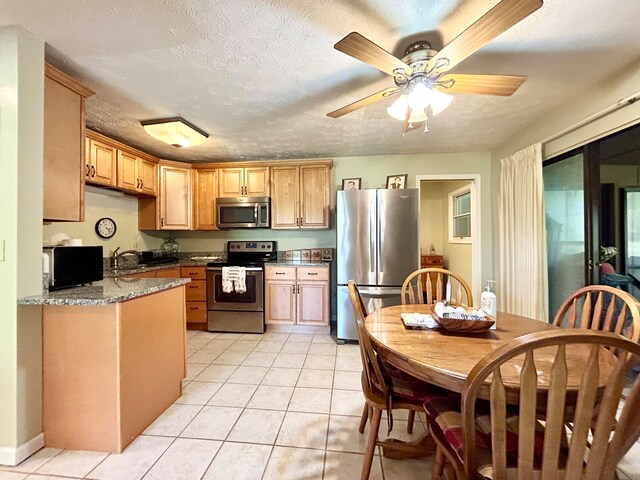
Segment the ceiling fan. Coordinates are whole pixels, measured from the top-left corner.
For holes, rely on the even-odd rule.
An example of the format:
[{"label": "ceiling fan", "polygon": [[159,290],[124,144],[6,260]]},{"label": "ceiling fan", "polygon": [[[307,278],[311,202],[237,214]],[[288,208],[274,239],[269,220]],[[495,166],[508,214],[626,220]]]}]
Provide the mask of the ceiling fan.
[{"label": "ceiling fan", "polygon": [[435,115],[445,109],[453,98],[446,93],[465,93],[504,96],[511,96],[527,78],[525,76],[511,75],[454,74],[446,73],[490,41],[528,16],[542,6],[543,0],[502,0],[439,51],[433,50],[427,41],[418,41],[408,46],[402,59],[397,58],[357,32],[352,32],[334,45],[336,49],[376,68],[394,78],[395,87],[387,88],[327,114],[331,118],[341,117],[358,109],[392,96],[402,94],[386,111],[393,117],[403,121],[403,133],[423,127],[427,134],[427,107]]}]

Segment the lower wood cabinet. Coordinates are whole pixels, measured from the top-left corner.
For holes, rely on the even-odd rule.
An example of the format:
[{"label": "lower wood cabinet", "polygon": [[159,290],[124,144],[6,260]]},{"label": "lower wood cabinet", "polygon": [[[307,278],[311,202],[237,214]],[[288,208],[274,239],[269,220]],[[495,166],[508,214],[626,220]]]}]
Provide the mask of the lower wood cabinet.
[{"label": "lower wood cabinet", "polygon": [[325,266],[311,267],[291,267],[265,266],[265,320],[267,324],[290,324],[324,326],[329,325],[329,268]]},{"label": "lower wood cabinet", "polygon": [[184,301],[185,291],[183,285],[123,302],[105,305],[82,306],[78,305],[45,305],[42,310],[43,342],[42,354],[43,376],[42,426],[47,447],[120,453],[181,395],[181,381],[186,374]]},{"label": "lower wood cabinet", "polygon": [[181,278],[180,269],[179,267],[168,268],[148,271],[128,275],[123,278]]},{"label": "lower wood cabinet", "polygon": [[206,275],[206,267],[195,266],[197,267],[180,267],[180,274],[182,278],[190,278],[191,282],[186,285],[186,309],[187,329],[193,329],[206,330],[207,326]]}]

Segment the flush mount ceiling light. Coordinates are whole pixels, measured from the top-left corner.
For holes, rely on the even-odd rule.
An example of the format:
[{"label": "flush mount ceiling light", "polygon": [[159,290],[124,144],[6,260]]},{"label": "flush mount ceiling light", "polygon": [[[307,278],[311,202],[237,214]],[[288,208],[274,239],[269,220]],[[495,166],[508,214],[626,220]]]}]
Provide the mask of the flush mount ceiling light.
[{"label": "flush mount ceiling light", "polygon": [[176,147],[186,147],[199,145],[205,142],[208,137],[207,133],[180,117],[171,117],[173,118],[158,119],[156,120],[142,121],[141,124],[149,135],[163,142]]}]

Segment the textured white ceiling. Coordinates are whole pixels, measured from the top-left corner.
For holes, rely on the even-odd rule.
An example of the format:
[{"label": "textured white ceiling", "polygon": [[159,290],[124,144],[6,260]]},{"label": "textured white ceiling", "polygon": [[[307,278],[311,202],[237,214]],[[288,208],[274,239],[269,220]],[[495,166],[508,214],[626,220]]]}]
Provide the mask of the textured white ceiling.
[{"label": "textured white ceiling", "polygon": [[[445,44],[497,2],[493,0],[271,0],[69,0],[62,2],[27,0],[0,0],[0,25],[19,24],[47,42],[47,59],[98,92],[88,103],[87,125],[164,158],[194,161],[489,150],[578,93],[638,59],[640,4],[639,0],[547,0],[542,8],[456,67],[456,72],[518,74],[530,77],[515,95],[507,98],[458,95],[447,111],[430,120],[430,133],[401,136],[401,123],[385,114],[389,100],[334,120],[325,113],[393,84],[391,78],[333,49],[333,44],[351,31],[357,31],[399,56],[410,41],[427,37],[436,49]],[[146,135],[138,121],[180,115],[211,134],[209,140],[199,147],[177,150]]]}]

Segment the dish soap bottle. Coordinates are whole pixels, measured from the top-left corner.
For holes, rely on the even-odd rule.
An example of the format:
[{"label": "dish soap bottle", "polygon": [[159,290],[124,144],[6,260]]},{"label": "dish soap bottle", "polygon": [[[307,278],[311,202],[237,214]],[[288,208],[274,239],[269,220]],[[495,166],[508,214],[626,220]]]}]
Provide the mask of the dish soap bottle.
[{"label": "dish soap bottle", "polygon": [[[492,316],[495,322],[497,309],[496,302],[496,296],[492,289],[492,284],[496,282],[492,280],[488,280],[487,285],[485,289],[481,295],[481,308],[486,314]],[[490,328],[495,330],[496,326],[496,323]]]}]

